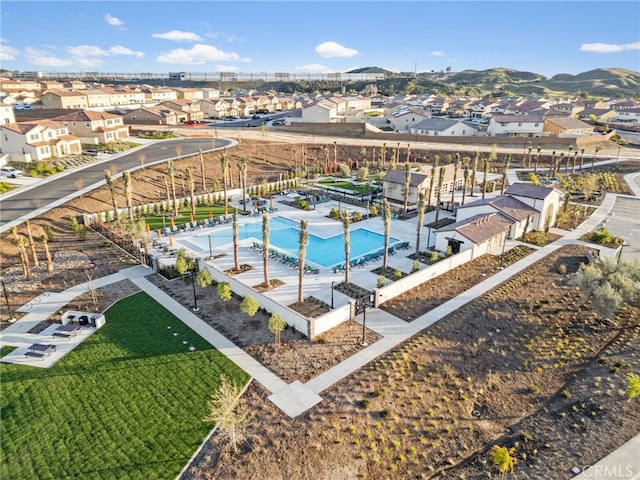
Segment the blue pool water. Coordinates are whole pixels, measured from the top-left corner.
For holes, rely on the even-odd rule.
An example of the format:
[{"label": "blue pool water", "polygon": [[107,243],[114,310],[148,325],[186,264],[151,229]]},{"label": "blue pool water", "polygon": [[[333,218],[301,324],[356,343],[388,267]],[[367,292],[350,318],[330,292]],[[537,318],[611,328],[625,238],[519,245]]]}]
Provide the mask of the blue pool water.
[{"label": "blue pool water", "polygon": [[[324,238],[309,234],[306,253],[306,261],[325,267],[330,267],[344,263],[344,234]],[[299,223],[282,217],[271,217],[269,223],[269,246],[297,258],[299,241]],[[352,260],[384,248],[384,236],[366,229],[359,228],[350,231],[350,259]],[[192,237],[187,241],[203,251],[209,251],[209,236],[215,254],[215,248],[232,242],[233,238],[232,226],[227,227],[216,227],[205,234]],[[262,221],[238,225],[238,240],[253,239],[262,244]],[[389,238],[389,245],[391,246],[399,242],[398,238]]]}]

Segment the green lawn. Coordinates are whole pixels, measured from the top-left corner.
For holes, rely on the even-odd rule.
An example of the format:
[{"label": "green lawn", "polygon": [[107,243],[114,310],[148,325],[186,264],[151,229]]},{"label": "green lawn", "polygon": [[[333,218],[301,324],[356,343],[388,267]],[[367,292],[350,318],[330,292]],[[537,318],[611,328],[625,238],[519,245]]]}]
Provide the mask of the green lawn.
[{"label": "green lawn", "polygon": [[318,184],[319,183],[325,186],[341,188],[354,191],[358,193],[367,193],[373,190],[373,188],[367,185],[356,185],[350,182],[346,181],[336,181],[329,179],[319,180]]},{"label": "green lawn", "polygon": [[[209,217],[209,212],[212,212],[213,217],[224,215],[224,207],[219,205],[207,206],[196,207],[196,220],[201,220]],[[149,215],[145,217],[145,220],[151,230],[155,230],[164,226],[170,226],[170,222],[169,217],[166,217],[163,225],[163,220],[162,216]],[[186,223],[190,222],[191,209],[189,207],[185,209],[179,209],[179,216],[174,218],[175,225],[180,226]],[[251,205],[247,204],[247,210],[254,207]],[[232,214],[232,209],[228,208],[228,214]]]},{"label": "green lawn", "polygon": [[[16,480],[25,479],[172,479],[177,475],[212,427],[202,421],[207,409],[207,400],[217,387],[221,373],[238,383],[247,383],[248,376],[218,351],[147,295],[140,293],[119,302],[107,311],[105,325],[50,369],[4,363],[0,364],[2,391],[0,478]],[[188,346],[193,346],[197,349],[191,353]]]}]

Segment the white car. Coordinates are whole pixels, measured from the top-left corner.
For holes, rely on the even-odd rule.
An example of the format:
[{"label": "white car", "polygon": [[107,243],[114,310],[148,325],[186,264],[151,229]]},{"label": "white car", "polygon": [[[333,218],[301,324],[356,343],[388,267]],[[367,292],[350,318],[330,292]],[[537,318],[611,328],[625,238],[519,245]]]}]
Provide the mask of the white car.
[{"label": "white car", "polygon": [[0,171],[4,177],[5,176],[9,178],[15,178],[23,175],[25,173],[21,170],[15,169],[14,167],[10,167],[6,166],[8,167],[2,167],[1,166]]}]

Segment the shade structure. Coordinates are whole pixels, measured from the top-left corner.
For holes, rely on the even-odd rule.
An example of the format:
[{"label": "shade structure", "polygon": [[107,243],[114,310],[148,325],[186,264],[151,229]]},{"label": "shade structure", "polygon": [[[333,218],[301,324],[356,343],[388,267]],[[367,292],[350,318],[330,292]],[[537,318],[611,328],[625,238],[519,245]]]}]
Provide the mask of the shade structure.
[{"label": "shade structure", "polygon": [[270,196],[270,206],[273,207],[273,196]]},{"label": "shade structure", "polygon": [[159,230],[158,228],[157,233],[158,241],[161,241],[162,240],[162,236],[160,228]]},{"label": "shade structure", "polygon": [[175,221],[173,216],[171,216],[170,220],[170,224],[172,228],[175,226]]},{"label": "shade structure", "polygon": [[210,209],[209,214],[209,219],[212,220],[213,220],[213,213]]},{"label": "shade structure", "polygon": [[190,215],[190,221],[193,223],[195,221],[193,213],[191,214]]},{"label": "shade structure", "polygon": [[169,246],[172,247],[174,246],[173,236],[171,234],[169,237]]},{"label": "shade structure", "polygon": [[150,228],[149,224],[145,224],[145,228],[147,233],[150,233]]}]

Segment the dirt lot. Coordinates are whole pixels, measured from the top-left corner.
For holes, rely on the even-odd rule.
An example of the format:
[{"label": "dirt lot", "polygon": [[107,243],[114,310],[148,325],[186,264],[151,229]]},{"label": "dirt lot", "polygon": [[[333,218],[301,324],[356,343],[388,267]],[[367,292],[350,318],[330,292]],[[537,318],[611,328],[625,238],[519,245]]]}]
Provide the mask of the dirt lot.
[{"label": "dirt lot", "polygon": [[[245,396],[256,416],[238,457],[214,437],[184,478],[322,479],[369,478],[430,478],[442,470],[444,478],[485,478],[492,468],[487,462],[487,449],[494,443],[515,447],[519,462],[517,470],[519,478],[570,478],[569,467],[592,463],[640,430],[640,407],[621,396],[625,372],[638,371],[639,327],[632,321],[640,316],[638,305],[626,308],[614,322],[602,322],[593,316],[587,300],[567,282],[585,255],[583,248],[565,248],[493,292],[467,306],[322,394],[325,401],[293,421],[271,405],[260,385],[253,384]],[[54,272],[49,274],[43,266],[34,269],[34,281],[22,280],[17,249],[10,233],[1,238],[2,276],[6,280],[13,308],[25,304],[44,291],[55,291],[131,266],[135,261],[91,232],[82,241],[69,229],[71,215],[110,208],[110,195],[105,187],[31,221],[34,238],[39,239],[44,226],[50,226],[56,237],[49,245],[54,256]],[[220,306],[213,293],[198,291],[202,317],[259,359],[287,381],[308,380],[359,349],[360,327],[350,322],[311,343],[289,329],[283,333],[283,346],[275,350],[263,311],[250,319],[238,310],[238,298]],[[401,318],[413,318],[432,308],[461,286],[496,268],[496,258],[487,257],[486,262],[428,284],[385,307]],[[232,153],[232,165],[243,154],[250,159],[249,175],[256,184],[301,161],[299,145],[245,141]],[[156,197],[158,178],[167,171],[161,165],[135,174],[134,203]],[[136,290],[126,281],[101,290],[98,305],[91,305],[87,295],[71,307],[102,310],[118,298]],[[189,307],[192,301],[191,286],[180,280],[169,283],[156,277],[153,281]],[[212,180],[221,174],[217,155],[207,157],[207,176]],[[364,157],[360,147],[340,147],[339,157],[355,159]],[[323,145],[308,147],[309,158],[324,164]],[[199,166],[196,160],[177,161],[177,170]],[[416,150],[415,157],[425,159],[435,152]],[[566,264],[568,275],[559,275],[558,265]],[[3,307],[1,317],[4,326],[8,315]],[[368,332],[369,344],[378,338]],[[41,244],[35,240],[41,257]]]},{"label": "dirt lot", "polygon": [[[640,428],[640,404],[622,395],[625,373],[640,369],[637,351],[640,346],[639,305],[622,310],[614,322],[601,321],[592,313],[587,299],[571,285],[571,275],[585,259],[584,247],[565,247],[495,290],[468,305],[323,393],[323,402],[293,421],[270,404],[260,386],[253,383],[245,399],[256,414],[240,453],[234,455],[228,444],[213,437],[183,479],[243,478],[266,479],[433,478],[488,478],[489,473],[498,474],[488,458],[488,449],[495,444],[516,448],[517,478],[572,478],[571,467],[591,464],[637,433]],[[439,290],[436,284],[422,286],[425,299]],[[557,273],[560,264],[567,266],[567,274]]]}]

